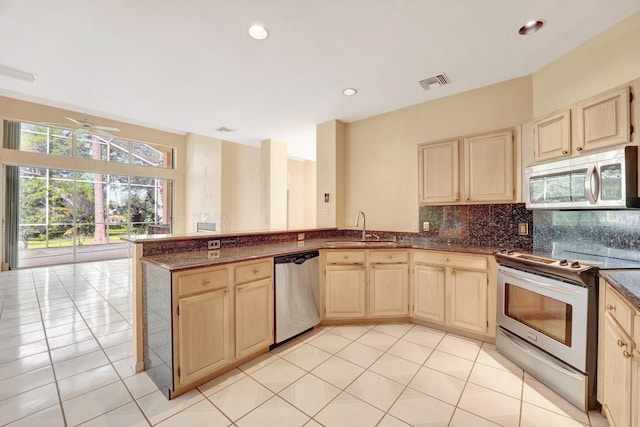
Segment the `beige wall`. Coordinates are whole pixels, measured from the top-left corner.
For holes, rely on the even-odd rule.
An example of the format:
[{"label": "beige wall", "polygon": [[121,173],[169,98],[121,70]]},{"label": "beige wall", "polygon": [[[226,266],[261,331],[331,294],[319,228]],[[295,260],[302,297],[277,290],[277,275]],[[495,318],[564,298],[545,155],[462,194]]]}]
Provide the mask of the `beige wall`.
[{"label": "beige wall", "polygon": [[184,230],[188,232],[196,232],[196,221],[215,222],[218,230],[220,226],[222,175],[222,140],[189,133],[186,137],[185,186],[185,202],[184,215],[185,219]]},{"label": "beige wall", "polygon": [[289,159],[288,164],[288,229],[314,228],[316,226],[315,222],[316,208],[315,202],[316,188],[316,163],[313,161],[304,161]]},{"label": "beige wall", "polygon": [[640,77],[640,11],[617,24],[550,64],[533,73],[533,103],[534,117],[538,117],[566,107],[575,102],[589,97]]},{"label": "beige wall", "polygon": [[316,227],[316,184],[317,186],[316,173],[317,165],[315,161],[308,160],[304,162],[304,199],[303,204],[305,213],[304,214],[304,228],[312,228]]},{"label": "beige wall", "polygon": [[283,142],[272,140],[266,140],[261,143],[262,188],[261,195],[261,228],[271,230],[287,229],[287,145]]},{"label": "beige wall", "polygon": [[259,148],[241,145],[226,141],[222,141],[222,189],[222,222],[221,227],[222,231],[249,230],[255,230],[260,228],[261,171],[261,153]]},{"label": "beige wall", "polygon": [[[371,118],[347,124],[345,132],[345,209],[342,218],[348,218],[350,226],[358,210],[366,214],[368,229],[379,230],[414,231],[412,227],[418,218],[417,187],[417,144],[424,142],[517,126],[532,119],[532,77],[528,76],[406,108]],[[347,225],[346,221],[339,221],[336,226],[343,227]],[[318,158],[318,170],[322,167]]]},{"label": "beige wall", "polygon": [[[345,167],[345,124],[337,120],[333,120],[316,126],[316,172],[317,176],[316,187],[316,223],[318,227],[336,227],[344,222],[344,199],[349,196],[345,193],[344,183]],[[325,202],[324,194],[329,194],[329,203]]]}]

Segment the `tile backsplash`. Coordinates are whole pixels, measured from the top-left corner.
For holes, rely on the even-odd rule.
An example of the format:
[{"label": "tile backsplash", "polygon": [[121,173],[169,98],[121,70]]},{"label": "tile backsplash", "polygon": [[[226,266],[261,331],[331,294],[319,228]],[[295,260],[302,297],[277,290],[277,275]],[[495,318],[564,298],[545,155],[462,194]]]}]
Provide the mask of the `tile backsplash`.
[{"label": "tile backsplash", "polygon": [[640,210],[589,210],[567,211],[557,211],[535,210],[533,214],[533,222],[535,230],[533,248],[540,251],[550,251],[554,242],[560,242],[578,245],[597,245],[609,248],[640,250]]},{"label": "tile backsplash", "polygon": [[[423,206],[419,208],[419,226],[421,235],[464,244],[516,248],[527,250],[531,250],[533,246],[533,233],[534,225],[532,212],[526,209],[524,204],[495,204],[493,205]],[[518,233],[520,224],[527,224],[528,234],[523,236]],[[424,231],[423,222],[429,222],[429,231]]]}]

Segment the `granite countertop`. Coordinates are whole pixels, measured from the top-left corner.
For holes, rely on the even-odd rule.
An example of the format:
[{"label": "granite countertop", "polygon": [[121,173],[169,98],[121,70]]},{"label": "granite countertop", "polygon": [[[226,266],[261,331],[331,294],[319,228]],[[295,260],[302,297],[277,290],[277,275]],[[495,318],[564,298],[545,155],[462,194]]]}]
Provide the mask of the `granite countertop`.
[{"label": "granite countertop", "polygon": [[298,253],[312,250],[327,249],[359,250],[370,249],[423,249],[470,253],[482,255],[492,255],[500,249],[496,247],[478,246],[467,245],[458,243],[447,243],[424,238],[402,239],[396,243],[383,240],[377,241],[369,239],[366,243],[340,238],[326,239],[307,240],[299,242],[287,242],[224,248],[208,251],[204,250],[144,256],[141,261],[149,263],[170,271],[177,271],[211,266],[233,262]]},{"label": "granite countertop", "polygon": [[640,311],[640,269],[636,269],[632,270],[604,270],[599,272],[600,276],[606,280],[637,310]]}]

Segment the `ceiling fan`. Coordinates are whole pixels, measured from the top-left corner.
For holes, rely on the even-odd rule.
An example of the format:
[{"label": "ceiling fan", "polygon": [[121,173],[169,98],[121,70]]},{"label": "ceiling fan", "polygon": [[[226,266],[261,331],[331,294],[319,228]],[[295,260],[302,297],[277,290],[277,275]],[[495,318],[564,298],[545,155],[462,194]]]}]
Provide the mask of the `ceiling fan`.
[{"label": "ceiling fan", "polygon": [[92,122],[86,119],[76,119],[64,116],[66,119],[72,122],[78,126],[78,130],[83,130],[83,131],[96,133],[110,136],[114,136],[109,134],[109,132],[118,132],[121,130],[115,127],[94,125]]}]

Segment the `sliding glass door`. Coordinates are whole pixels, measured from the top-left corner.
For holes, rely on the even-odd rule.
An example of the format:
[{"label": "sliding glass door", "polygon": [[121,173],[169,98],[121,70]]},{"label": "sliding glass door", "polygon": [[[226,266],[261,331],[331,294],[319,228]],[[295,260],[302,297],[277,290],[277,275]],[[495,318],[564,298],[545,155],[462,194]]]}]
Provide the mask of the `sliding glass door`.
[{"label": "sliding glass door", "polygon": [[127,244],[120,239],[123,235],[146,234],[151,225],[170,225],[170,219],[166,210],[172,187],[170,180],[153,178],[41,168],[19,167],[19,233],[18,267],[27,267],[128,257]]}]

